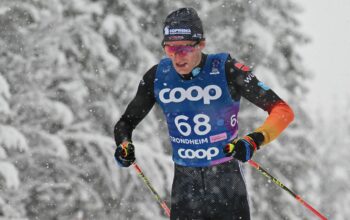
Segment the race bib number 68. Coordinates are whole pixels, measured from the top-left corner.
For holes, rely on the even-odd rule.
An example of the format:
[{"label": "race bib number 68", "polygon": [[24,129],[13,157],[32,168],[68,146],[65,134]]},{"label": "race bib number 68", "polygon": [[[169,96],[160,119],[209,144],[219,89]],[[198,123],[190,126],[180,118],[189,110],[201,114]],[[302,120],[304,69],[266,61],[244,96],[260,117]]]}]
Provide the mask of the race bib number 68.
[{"label": "race bib number 68", "polygon": [[204,135],[208,134],[211,130],[211,126],[209,123],[210,119],[208,115],[202,114],[197,114],[192,119],[194,123],[193,130],[189,122],[187,121],[191,120],[190,118],[184,115],[180,115],[176,116],[174,121],[177,128],[180,133],[184,136],[188,136],[193,132],[198,135]]}]

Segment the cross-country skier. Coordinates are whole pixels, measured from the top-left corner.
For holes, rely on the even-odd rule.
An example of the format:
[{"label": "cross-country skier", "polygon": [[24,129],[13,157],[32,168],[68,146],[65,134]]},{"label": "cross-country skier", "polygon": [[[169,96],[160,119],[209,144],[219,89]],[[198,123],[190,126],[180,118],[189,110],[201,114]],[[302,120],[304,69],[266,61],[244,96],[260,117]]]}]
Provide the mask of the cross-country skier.
[{"label": "cross-country skier", "polygon": [[[292,109],[266,85],[257,79],[248,67],[232,58],[228,53],[206,54],[202,52],[206,44],[201,21],[196,12],[193,8],[181,8],[169,14],[164,22],[162,46],[167,57],[147,71],[139,85],[137,93],[116,125],[114,130],[116,145],[115,158],[121,166],[128,167],[135,161],[134,146],[132,142],[132,132],[138,124],[148,113],[156,102],[159,105],[166,116],[175,167],[171,198],[171,220],[209,219],[222,220],[250,220],[250,214],[246,187],[238,161],[246,162],[264,145],[272,141],[287,127],[294,117]],[[237,119],[239,110],[241,96],[268,113],[268,116],[263,124],[252,132],[241,138],[237,137],[238,127]]]}]

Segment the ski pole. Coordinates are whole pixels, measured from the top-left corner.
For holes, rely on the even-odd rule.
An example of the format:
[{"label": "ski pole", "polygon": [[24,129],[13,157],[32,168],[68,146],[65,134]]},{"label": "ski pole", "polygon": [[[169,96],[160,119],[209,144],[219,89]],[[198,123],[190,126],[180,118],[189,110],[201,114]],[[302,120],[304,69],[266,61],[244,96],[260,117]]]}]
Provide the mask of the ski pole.
[{"label": "ski pole", "polygon": [[132,164],[135,169],[137,173],[142,179],[144,183],[145,183],[156,199],[160,205],[164,210],[167,216],[170,217],[170,210],[164,200],[163,202],[159,195],[152,186],[147,178],[144,174],[141,169],[137,164],[135,161],[133,164]]},{"label": "ski pole", "polygon": [[321,219],[323,220],[327,220],[327,218],[322,214],[314,208],[304,200],[298,195],[291,190],[283,184],[277,179],[273,176],[267,171],[263,168],[256,162],[252,160],[248,160],[249,164],[259,171],[260,171],[262,175],[263,175],[279,186],[286,191],[291,195],[299,202],[311,211]]}]

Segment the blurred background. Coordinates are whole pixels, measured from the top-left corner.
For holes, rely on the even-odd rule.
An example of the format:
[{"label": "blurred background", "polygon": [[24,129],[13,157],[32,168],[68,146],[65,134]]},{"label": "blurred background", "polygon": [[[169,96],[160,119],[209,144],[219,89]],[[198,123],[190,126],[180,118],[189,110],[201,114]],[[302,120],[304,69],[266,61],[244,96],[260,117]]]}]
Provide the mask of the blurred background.
[{"label": "blurred background", "polygon": [[[350,3],[345,0],[326,1],[272,0],[165,1],[157,0],[141,1],[113,0],[0,0],[0,219],[119,219],[167,219],[151,194],[133,170],[118,168],[113,157],[114,150],[113,127],[135,94],[138,84],[144,73],[164,56],[161,47],[162,22],[169,12],[180,7],[194,7],[202,18],[207,42],[206,53],[229,52],[231,56],[252,67],[255,75],[289,103],[295,112],[296,118],[289,128],[275,141],[259,151],[254,159],[330,219],[340,220],[350,216],[350,185],[349,138],[350,124],[349,115],[350,101],[348,60],[350,48]],[[138,163],[161,196],[169,203],[173,171],[170,148],[165,121],[159,109],[156,105],[133,133]],[[252,219],[271,220],[318,219],[284,191],[247,165],[243,165],[251,203]],[[242,135],[251,131],[263,122],[267,114],[243,99],[239,121]]]}]

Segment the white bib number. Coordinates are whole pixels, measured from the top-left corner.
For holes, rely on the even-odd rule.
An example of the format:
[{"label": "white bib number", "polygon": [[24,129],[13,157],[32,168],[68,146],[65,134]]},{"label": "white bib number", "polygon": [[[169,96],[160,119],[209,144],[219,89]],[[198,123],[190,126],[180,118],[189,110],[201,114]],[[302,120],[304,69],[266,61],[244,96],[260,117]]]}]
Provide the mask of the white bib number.
[{"label": "white bib number", "polygon": [[231,123],[231,126],[234,127],[237,123],[237,118],[235,114],[233,115],[232,115],[230,119]]},{"label": "white bib number", "polygon": [[[195,134],[200,135],[205,135],[209,133],[211,129],[211,125],[209,123],[210,119],[209,116],[208,116],[204,114],[198,114],[194,116],[193,121],[195,124],[193,129]],[[188,117],[184,115],[180,115],[175,117],[175,124],[179,132],[184,136],[188,136],[191,134],[192,130],[192,129],[189,123],[186,122],[189,120],[189,117]]]}]

